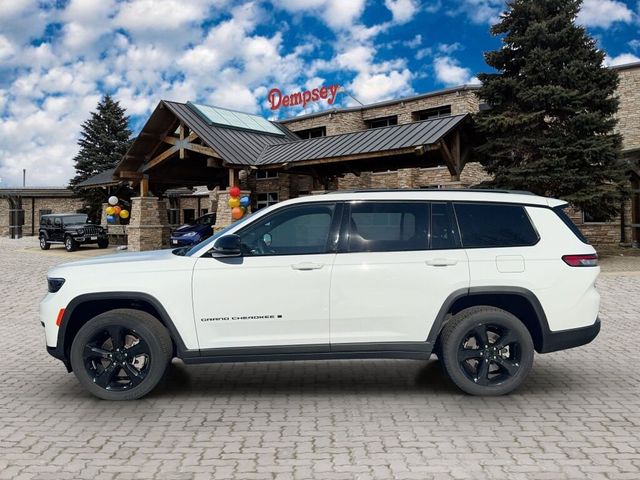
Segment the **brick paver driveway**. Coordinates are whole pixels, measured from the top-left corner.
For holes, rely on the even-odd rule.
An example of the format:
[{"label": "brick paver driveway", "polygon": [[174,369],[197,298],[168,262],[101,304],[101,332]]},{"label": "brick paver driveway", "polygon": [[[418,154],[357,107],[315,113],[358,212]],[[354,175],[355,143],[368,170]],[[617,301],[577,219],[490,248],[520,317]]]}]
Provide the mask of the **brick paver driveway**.
[{"label": "brick paver driveway", "polygon": [[64,369],[62,364],[47,355],[36,307],[45,290],[46,268],[71,257],[23,249],[35,245],[34,238],[15,241],[0,238],[0,478],[21,479],[225,479],[354,479],[385,478],[554,479],[640,479],[640,275],[608,273],[598,281],[603,298],[601,336],[584,348],[537,356],[533,371],[524,388],[505,398],[475,398],[460,393],[444,378],[436,361],[337,361],[189,366],[174,364],[168,384],[139,402],[111,403],[91,398]]}]

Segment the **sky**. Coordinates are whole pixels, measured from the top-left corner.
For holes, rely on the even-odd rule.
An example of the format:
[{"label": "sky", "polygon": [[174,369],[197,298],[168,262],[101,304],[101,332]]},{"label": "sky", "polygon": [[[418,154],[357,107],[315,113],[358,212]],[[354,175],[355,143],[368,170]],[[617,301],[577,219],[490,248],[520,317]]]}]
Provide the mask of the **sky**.
[{"label": "sky", "polygon": [[[197,0],[0,0],[0,188],[22,186],[22,169],[27,169],[27,186],[65,186],[74,173],[73,162],[81,126],[104,94],[112,94],[126,109],[135,134],[161,99],[199,102],[277,118],[293,116],[322,109],[387,100],[464,84],[477,83],[476,73],[488,70],[482,53],[500,47],[500,40],[491,36],[489,30],[504,8],[504,0],[275,0],[271,1]],[[640,0],[585,0],[577,21],[586,27],[606,54],[609,66],[640,61]],[[332,107],[323,102],[271,112],[266,95],[274,86],[288,93],[334,84],[344,87]]]}]

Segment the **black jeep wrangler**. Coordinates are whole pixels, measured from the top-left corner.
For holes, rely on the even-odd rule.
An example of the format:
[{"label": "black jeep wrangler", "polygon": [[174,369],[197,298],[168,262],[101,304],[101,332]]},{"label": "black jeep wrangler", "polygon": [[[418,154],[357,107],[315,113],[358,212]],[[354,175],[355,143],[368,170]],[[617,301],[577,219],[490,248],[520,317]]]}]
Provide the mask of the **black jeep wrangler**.
[{"label": "black jeep wrangler", "polygon": [[45,250],[49,249],[51,243],[63,243],[67,251],[71,252],[77,249],[80,244],[93,244],[97,243],[99,248],[107,248],[109,244],[107,232],[102,226],[87,223],[87,214],[49,214],[42,216],[40,220],[39,239],[41,249]]}]

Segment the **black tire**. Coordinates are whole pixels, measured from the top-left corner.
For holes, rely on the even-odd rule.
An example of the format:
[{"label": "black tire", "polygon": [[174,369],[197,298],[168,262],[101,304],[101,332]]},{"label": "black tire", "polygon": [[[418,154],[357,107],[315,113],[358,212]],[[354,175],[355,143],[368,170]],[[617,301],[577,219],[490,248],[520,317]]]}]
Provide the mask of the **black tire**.
[{"label": "black tire", "polygon": [[494,396],[508,394],[520,386],[526,378],[533,365],[534,347],[529,331],[519,319],[507,311],[489,306],[477,306],[462,311],[452,317],[441,332],[440,341],[444,369],[453,382],[463,391],[473,395]]},{"label": "black tire", "polygon": [[64,241],[65,248],[67,252],[72,252],[78,249],[78,243],[69,235],[68,234],[65,238],[65,243]]},{"label": "black tire", "polygon": [[45,235],[41,234],[39,237],[39,241],[40,247],[42,250],[46,250],[50,249],[50,243],[46,241],[46,239]]},{"label": "black tire", "polygon": [[74,339],[71,348],[70,359],[73,370],[80,383],[92,394],[102,399],[118,401],[138,399],[147,394],[156,387],[163,377],[171,360],[173,351],[172,342],[167,330],[156,318],[145,312],[128,309],[117,309],[100,314],[83,325]]},{"label": "black tire", "polygon": [[101,240],[103,239],[99,240],[98,241],[98,248],[103,249],[107,248],[109,245],[109,240],[107,239]]}]

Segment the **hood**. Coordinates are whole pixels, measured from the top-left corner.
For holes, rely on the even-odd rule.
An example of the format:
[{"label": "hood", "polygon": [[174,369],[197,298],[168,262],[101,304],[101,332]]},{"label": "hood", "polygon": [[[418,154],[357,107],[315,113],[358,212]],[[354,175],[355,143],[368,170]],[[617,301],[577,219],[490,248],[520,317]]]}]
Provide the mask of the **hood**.
[{"label": "hood", "polygon": [[160,250],[140,252],[110,254],[80,261],[66,263],[54,268],[60,268],[94,266],[105,264],[125,263],[142,262],[159,261],[174,257],[171,249],[166,249],[164,250]]}]

